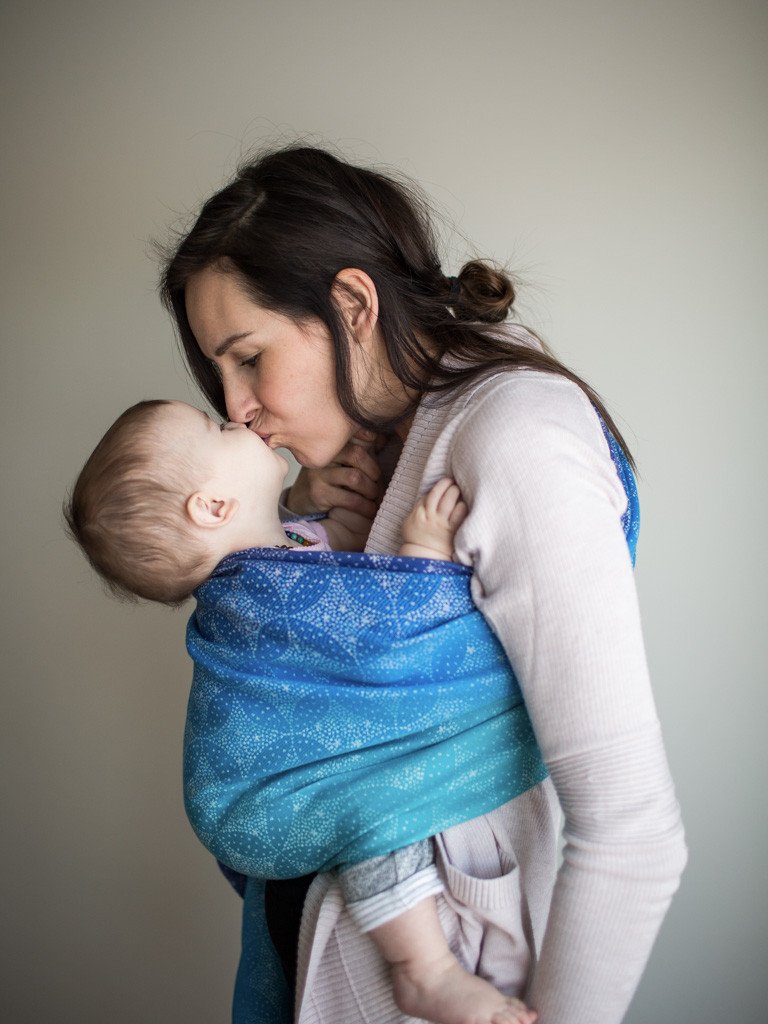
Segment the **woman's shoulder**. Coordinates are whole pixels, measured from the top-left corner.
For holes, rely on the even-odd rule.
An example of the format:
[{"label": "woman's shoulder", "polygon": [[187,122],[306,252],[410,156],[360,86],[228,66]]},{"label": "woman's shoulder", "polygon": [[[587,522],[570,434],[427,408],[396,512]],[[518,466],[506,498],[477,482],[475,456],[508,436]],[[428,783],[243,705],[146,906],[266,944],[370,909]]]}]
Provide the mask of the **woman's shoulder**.
[{"label": "woman's shoulder", "polygon": [[466,439],[474,434],[485,436],[490,432],[516,447],[527,447],[534,437],[552,436],[563,432],[581,440],[601,451],[607,448],[598,414],[584,391],[575,383],[562,375],[534,369],[514,369],[497,372],[478,381],[467,396],[461,411],[462,428],[457,437]]},{"label": "woman's shoulder", "polygon": [[577,480],[580,486],[607,495],[610,503],[622,512],[626,504],[626,496],[618,478],[599,416],[588,397],[578,385],[563,376],[538,370],[521,369],[498,373],[480,382],[454,422],[451,437],[448,471],[457,479],[469,500],[477,500],[480,493],[489,491],[536,509],[539,500],[546,503],[561,494],[571,492]]}]

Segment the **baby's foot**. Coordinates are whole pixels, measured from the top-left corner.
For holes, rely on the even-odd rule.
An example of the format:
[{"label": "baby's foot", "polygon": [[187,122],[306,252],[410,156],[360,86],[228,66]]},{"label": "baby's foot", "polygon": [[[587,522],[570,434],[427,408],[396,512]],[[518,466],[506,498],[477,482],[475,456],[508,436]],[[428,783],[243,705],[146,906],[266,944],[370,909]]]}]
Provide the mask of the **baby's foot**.
[{"label": "baby's foot", "polygon": [[505,996],[486,981],[465,971],[451,953],[437,961],[429,963],[428,971],[420,961],[418,971],[412,961],[394,965],[392,970],[393,992],[396,1004],[403,1013],[437,1024],[534,1024],[538,1014],[528,1009],[520,1000]]},{"label": "baby's foot", "polygon": [[402,529],[404,544],[401,553],[419,557],[450,560],[453,553],[453,544],[456,532],[466,516],[468,511],[457,485],[449,478],[441,478],[428,493],[420,498],[405,522]]}]

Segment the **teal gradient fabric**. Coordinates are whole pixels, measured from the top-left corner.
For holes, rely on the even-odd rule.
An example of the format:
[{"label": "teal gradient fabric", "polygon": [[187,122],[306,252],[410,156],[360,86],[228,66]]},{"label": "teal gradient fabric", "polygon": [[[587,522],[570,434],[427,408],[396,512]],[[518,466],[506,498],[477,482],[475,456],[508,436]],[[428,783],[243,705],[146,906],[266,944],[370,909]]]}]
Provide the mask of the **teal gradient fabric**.
[{"label": "teal gradient fabric", "polygon": [[471,570],[453,563],[385,556],[285,549],[253,549],[228,557],[197,593],[198,607],[189,624],[187,641],[195,666],[185,740],[185,799],[188,816],[200,840],[222,863],[250,877],[287,878],[382,854],[499,806],[546,776],[519,688],[499,642],[473,604],[470,593]]}]

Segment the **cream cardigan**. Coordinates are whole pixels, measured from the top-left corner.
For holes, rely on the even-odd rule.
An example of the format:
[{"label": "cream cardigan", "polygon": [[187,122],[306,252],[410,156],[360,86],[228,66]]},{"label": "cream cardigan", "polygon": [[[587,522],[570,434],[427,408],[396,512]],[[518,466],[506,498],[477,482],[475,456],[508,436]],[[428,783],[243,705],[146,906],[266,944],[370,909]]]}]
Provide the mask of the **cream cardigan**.
[{"label": "cream cardigan", "polygon": [[[442,922],[454,951],[466,966],[511,994],[520,994],[540,1013],[539,1024],[618,1024],[625,1014],[682,871],[686,855],[682,827],[649,684],[631,564],[619,519],[626,504],[597,416],[580,388],[562,378],[534,371],[502,372],[441,404],[429,398],[422,401],[369,538],[367,551],[396,552],[401,525],[418,495],[445,474],[456,478],[471,510],[455,541],[459,560],[474,567],[474,599],[502,641],[521,684],[551,779],[492,813],[437,836],[437,865],[447,888],[438,900]],[[302,1024],[405,1024],[391,997],[387,969],[373,945],[350,921],[333,876],[316,877],[307,897],[300,934],[296,1021]],[[557,870],[559,803],[564,815],[564,852]]]}]

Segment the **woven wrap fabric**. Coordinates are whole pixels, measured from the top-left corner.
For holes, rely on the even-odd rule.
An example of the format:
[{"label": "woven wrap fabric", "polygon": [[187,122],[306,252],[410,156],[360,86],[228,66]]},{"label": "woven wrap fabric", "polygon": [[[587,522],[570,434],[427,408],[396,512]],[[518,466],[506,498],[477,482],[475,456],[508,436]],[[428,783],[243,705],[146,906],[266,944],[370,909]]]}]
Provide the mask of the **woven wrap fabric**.
[{"label": "woven wrap fabric", "polygon": [[[294,877],[388,852],[495,809],[543,780],[547,774],[516,679],[500,644],[470,597],[471,569],[454,563],[379,555],[264,548],[229,555],[196,593],[197,607],[188,624],[187,645],[195,666],[185,734],[184,785],[186,811],[197,836],[223,865],[246,877],[242,945],[233,1009],[235,1024],[288,1024],[291,999],[265,924],[264,879]],[[639,519],[632,472],[617,445],[610,450],[630,499],[622,523],[633,559]]]},{"label": "woven wrap fabric", "polygon": [[195,664],[185,737],[185,802],[189,819],[200,840],[223,864],[248,877],[243,922],[243,953],[235,998],[237,1024],[287,1021],[288,996],[266,929],[261,879],[296,876],[388,852],[494,809],[542,780],[546,774],[516,679],[501,646],[470,598],[471,570],[453,563],[383,556],[286,549],[251,549],[226,558],[196,594],[198,606],[188,625],[187,644]]},{"label": "woven wrap fabric", "polygon": [[598,416],[609,450],[614,466],[627,498],[627,507],[621,518],[621,523],[627,543],[633,568],[635,566],[640,524],[640,512],[639,499],[635,476],[628,459],[600,416]]},{"label": "woven wrap fabric", "polygon": [[375,555],[253,548],[226,558],[197,593],[198,606],[188,625],[187,644],[195,665],[185,739],[185,799],[188,816],[200,840],[222,863],[250,877],[287,878],[388,852],[494,808],[539,782],[546,774],[515,677],[497,639],[470,599],[471,570],[453,563]]}]

